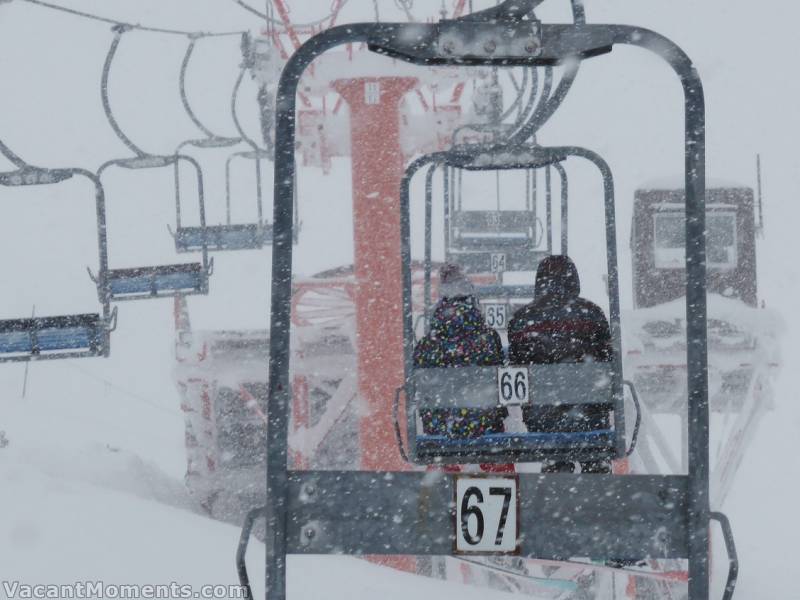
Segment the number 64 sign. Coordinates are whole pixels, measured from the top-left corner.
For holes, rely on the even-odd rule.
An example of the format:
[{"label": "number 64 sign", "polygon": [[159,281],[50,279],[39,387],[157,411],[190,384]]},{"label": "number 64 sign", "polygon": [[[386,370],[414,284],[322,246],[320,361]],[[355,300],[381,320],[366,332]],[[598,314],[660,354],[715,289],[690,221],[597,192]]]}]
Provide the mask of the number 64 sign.
[{"label": "number 64 sign", "polygon": [[518,480],[515,476],[501,477],[484,477],[456,476],[455,517],[456,554],[512,554],[518,552],[519,510]]}]

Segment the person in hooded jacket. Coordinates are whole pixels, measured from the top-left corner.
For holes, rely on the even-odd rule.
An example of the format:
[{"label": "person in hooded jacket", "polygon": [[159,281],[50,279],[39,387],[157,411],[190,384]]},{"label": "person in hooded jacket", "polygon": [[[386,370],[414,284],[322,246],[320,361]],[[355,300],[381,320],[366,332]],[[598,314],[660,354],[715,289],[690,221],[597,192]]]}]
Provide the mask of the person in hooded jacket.
[{"label": "person in hooded jacket", "polygon": [[[475,296],[473,286],[457,265],[447,264],[440,269],[439,301],[433,311],[428,334],[418,342],[414,350],[413,359],[416,368],[444,368],[470,366],[498,366],[504,362],[502,342],[498,333],[486,324]],[[472,438],[491,433],[500,433],[504,431],[503,419],[509,414],[503,406],[493,409],[423,409],[420,414],[425,434],[462,438]]]},{"label": "person in hooded jacket", "polygon": [[[508,324],[510,364],[544,364],[598,361],[612,361],[613,354],[609,324],[601,308],[580,296],[580,282],[577,270],[572,260],[564,255],[548,256],[540,262],[537,270],[534,300],[516,312]],[[610,428],[610,415],[612,405],[603,405],[579,408],[570,405],[554,406],[523,406],[523,419],[528,430],[532,432],[556,432],[561,431],[584,432]],[[610,465],[607,461],[581,462],[581,473],[610,473]],[[574,462],[545,462],[542,472],[574,472]]]}]

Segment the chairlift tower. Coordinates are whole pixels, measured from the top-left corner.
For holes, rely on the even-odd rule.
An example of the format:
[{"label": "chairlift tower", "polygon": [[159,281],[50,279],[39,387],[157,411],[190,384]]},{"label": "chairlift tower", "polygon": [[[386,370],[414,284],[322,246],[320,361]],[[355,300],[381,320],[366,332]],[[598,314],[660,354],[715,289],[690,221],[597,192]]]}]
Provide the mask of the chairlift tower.
[{"label": "chairlift tower", "polygon": [[[400,256],[400,206],[399,191],[407,159],[420,151],[444,149],[458,125],[461,114],[459,102],[466,81],[476,75],[461,69],[418,70],[404,61],[388,61],[366,50],[363,43],[355,41],[340,51],[322,55],[303,77],[298,92],[302,104],[298,114],[298,148],[306,163],[328,169],[332,156],[350,156],[352,163],[355,256],[353,276],[358,293],[354,295],[356,326],[358,396],[364,408],[360,420],[361,467],[365,470],[404,470],[408,468],[397,450],[391,416],[391,403],[395,390],[403,384],[402,308],[398,302],[403,290]],[[254,69],[262,84],[274,83],[287,59],[286,40],[298,52],[301,39],[319,32],[295,28],[290,22],[285,2],[278,0],[274,3],[284,27],[285,37],[269,28],[255,47]],[[421,116],[402,110],[405,97],[414,90],[426,109]],[[446,87],[455,90],[445,103],[427,102],[422,90],[431,90],[434,98],[437,89]],[[325,98],[335,91],[341,100],[330,108]],[[457,19],[467,6],[465,0],[456,4],[453,15]],[[340,2],[335,4],[331,24],[335,22]],[[350,117],[340,109],[346,103]]]}]

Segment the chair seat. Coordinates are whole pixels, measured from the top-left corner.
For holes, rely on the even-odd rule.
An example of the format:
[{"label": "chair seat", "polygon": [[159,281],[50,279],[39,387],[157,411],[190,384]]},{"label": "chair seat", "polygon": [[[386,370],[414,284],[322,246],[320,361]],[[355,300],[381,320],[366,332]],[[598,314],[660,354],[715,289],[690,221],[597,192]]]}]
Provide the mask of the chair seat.
[{"label": "chair seat", "polygon": [[71,357],[104,355],[106,348],[106,327],[99,314],[82,314],[78,315],[8,320],[0,321],[0,362],[11,360],[24,360],[36,357],[43,358],[66,355]]},{"label": "chair seat", "polygon": [[514,433],[491,434],[472,438],[457,438],[440,435],[419,435],[416,439],[416,457],[422,461],[455,459],[455,462],[464,461],[491,462],[493,457],[499,461],[510,460],[521,462],[536,462],[547,459],[593,460],[613,458],[615,454],[615,434],[613,430],[604,429],[590,432]]},{"label": "chair seat", "polygon": [[539,263],[548,252],[532,249],[529,245],[505,246],[493,244],[488,244],[479,248],[475,247],[468,249],[452,246],[446,250],[446,262],[457,264],[466,274],[490,273],[497,269],[497,264],[493,270],[493,255],[502,253],[504,260],[502,271],[515,272],[535,272]]},{"label": "chair seat", "polygon": [[509,300],[513,299],[526,300],[530,300],[534,298],[535,294],[535,286],[529,285],[505,285],[498,284],[494,285],[481,285],[475,286],[475,295],[481,300]]},{"label": "chair seat", "polygon": [[107,272],[107,281],[112,300],[123,300],[207,293],[208,287],[208,271],[199,263],[186,263],[188,264],[167,265],[111,270]]},{"label": "chair seat", "polygon": [[180,252],[197,252],[202,250],[204,246],[210,251],[225,251],[259,249],[272,242],[272,226],[256,224],[236,224],[232,225],[217,225],[204,227],[180,227],[174,235],[176,250]]}]

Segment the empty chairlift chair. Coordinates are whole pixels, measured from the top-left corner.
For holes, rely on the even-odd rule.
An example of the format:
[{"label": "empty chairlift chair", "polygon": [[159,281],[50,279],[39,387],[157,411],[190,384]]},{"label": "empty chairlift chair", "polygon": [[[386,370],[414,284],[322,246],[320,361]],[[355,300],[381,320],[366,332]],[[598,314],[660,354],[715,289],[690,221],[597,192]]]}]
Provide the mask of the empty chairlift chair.
[{"label": "empty chairlift chair", "polygon": [[[208,282],[213,263],[209,261],[207,246],[201,245],[198,249],[202,254],[202,263],[186,263],[115,269],[102,265],[98,274],[91,277],[97,284],[99,294],[102,300],[119,301],[169,297],[180,295],[207,294]],[[120,128],[113,114],[109,100],[108,83],[111,66],[122,36],[129,28],[125,26],[115,26],[113,30],[115,34],[104,65],[101,89],[104,109],[110,125],[119,138],[137,156],[107,161],[98,170],[98,179],[111,166],[134,170],[160,168],[174,166],[181,161],[191,164],[196,173],[201,227],[205,227],[205,215],[203,181],[199,163],[192,157],[178,154],[165,156],[146,153],[133,143]],[[106,234],[105,227],[97,232],[102,244],[106,246]],[[106,206],[104,201],[98,207],[105,221]]]},{"label": "empty chairlift chair", "polygon": [[[401,193],[401,207],[403,220],[404,332],[406,343],[406,423],[411,461],[419,464],[537,462],[545,460],[590,462],[621,458],[632,452],[638,432],[639,418],[632,430],[630,448],[627,447],[624,413],[624,387],[629,386],[635,401],[635,391],[623,378],[621,358],[621,337],[613,188],[612,175],[606,163],[596,154],[580,148],[549,148],[535,147],[518,154],[516,161],[509,161],[504,148],[439,153],[418,159],[407,170]],[[414,365],[412,354],[415,343],[411,286],[410,216],[410,182],[416,172],[428,164],[437,164],[460,168],[535,169],[561,163],[571,156],[586,158],[599,168],[604,182],[612,357],[610,362],[419,368]],[[488,411],[514,405],[558,406],[571,405],[579,410],[598,405],[610,405],[614,413],[610,423],[578,431],[568,427],[518,433],[492,431],[481,435],[425,434],[419,414],[429,409],[472,410]]]},{"label": "empty chairlift chair", "polygon": [[[251,152],[239,152],[232,155],[226,160],[226,222],[213,225],[187,226],[182,224],[180,176],[178,162],[175,163],[175,185],[177,228],[173,234],[176,249],[178,253],[202,251],[204,247],[212,252],[221,251],[259,249],[271,242],[271,227],[264,222],[262,202],[260,158],[270,158],[269,152],[259,150],[256,144],[245,135],[236,115],[236,102],[243,77],[248,68],[247,64],[243,65],[235,86],[232,101],[233,118],[240,135],[239,137],[222,137],[211,132],[199,119],[190,105],[186,88],[186,73],[198,39],[202,35],[192,36],[183,61],[180,74],[180,86],[181,98],[185,111],[196,126],[205,134],[204,138],[184,142],[176,149],[176,155],[180,155],[184,148],[192,146],[198,149],[229,148],[245,141],[255,149]],[[232,223],[230,167],[231,162],[235,156],[245,156],[256,160],[257,200],[258,221],[249,223]]]},{"label": "empty chairlift chair", "polygon": [[[432,240],[433,170],[441,168],[444,176],[445,262],[459,266],[466,273],[479,277],[483,281],[475,287],[475,294],[480,300],[491,326],[503,331],[515,308],[532,299],[534,290],[531,284],[507,283],[504,279],[505,271],[535,272],[540,261],[554,251],[554,233],[551,176],[554,169],[560,178],[560,252],[565,255],[568,250],[568,180],[566,170],[559,162],[540,167],[531,162],[532,156],[529,149],[524,147],[508,149],[492,157],[493,162],[478,164],[471,161],[470,156],[479,155],[481,146],[465,145],[431,156],[433,163],[426,179],[425,220],[426,308],[431,306],[431,257]],[[497,173],[503,170],[525,170],[525,210],[507,210],[498,206],[496,210],[464,209],[462,199],[462,176],[464,171],[493,171]],[[543,170],[545,174],[545,224],[538,215],[537,175]],[[493,277],[494,283],[486,282]]]},{"label": "empty chairlift chair", "polygon": [[[462,200],[463,191],[462,178],[463,170],[495,170],[493,165],[466,165],[462,168],[445,166],[445,260],[450,263],[457,264],[467,273],[495,273],[499,275],[506,271],[532,271],[542,257],[552,253],[553,243],[551,188],[551,168],[556,169],[561,177],[562,211],[562,253],[566,253],[565,243],[567,183],[566,174],[560,164],[546,166],[546,227],[537,214],[537,187],[536,170],[530,168],[526,173],[525,208],[513,210],[503,208],[503,198],[498,198],[495,210],[479,209],[465,209]],[[512,169],[525,169],[525,148],[509,149],[508,155],[501,160],[515,164]],[[467,146],[464,150],[453,149],[454,154],[472,151]],[[542,248],[543,238],[546,234],[546,247]]]},{"label": "empty chairlift chair", "polygon": [[[0,320],[0,362],[108,356],[110,351],[110,334],[116,324],[116,309],[112,312],[107,298],[102,300],[102,313],[95,313]],[[17,169],[10,172],[0,173],[0,186],[7,188],[25,186],[39,186],[54,185],[77,176],[89,179],[94,184],[97,207],[98,229],[104,231],[103,216],[101,210],[104,192],[99,180],[93,173],[80,169],[44,169],[27,165],[0,142],[0,151],[16,165]],[[99,252],[101,270],[107,262],[102,233]]]},{"label": "empty chairlift chair", "polygon": [[529,196],[525,210],[514,210],[502,209],[499,201],[496,210],[475,209],[467,210],[462,207],[461,196],[460,172],[452,180],[456,188],[448,200],[448,210],[446,214],[446,261],[460,266],[468,273],[500,273],[504,271],[528,271],[542,252],[536,250],[540,243],[543,226],[530,202]]}]

